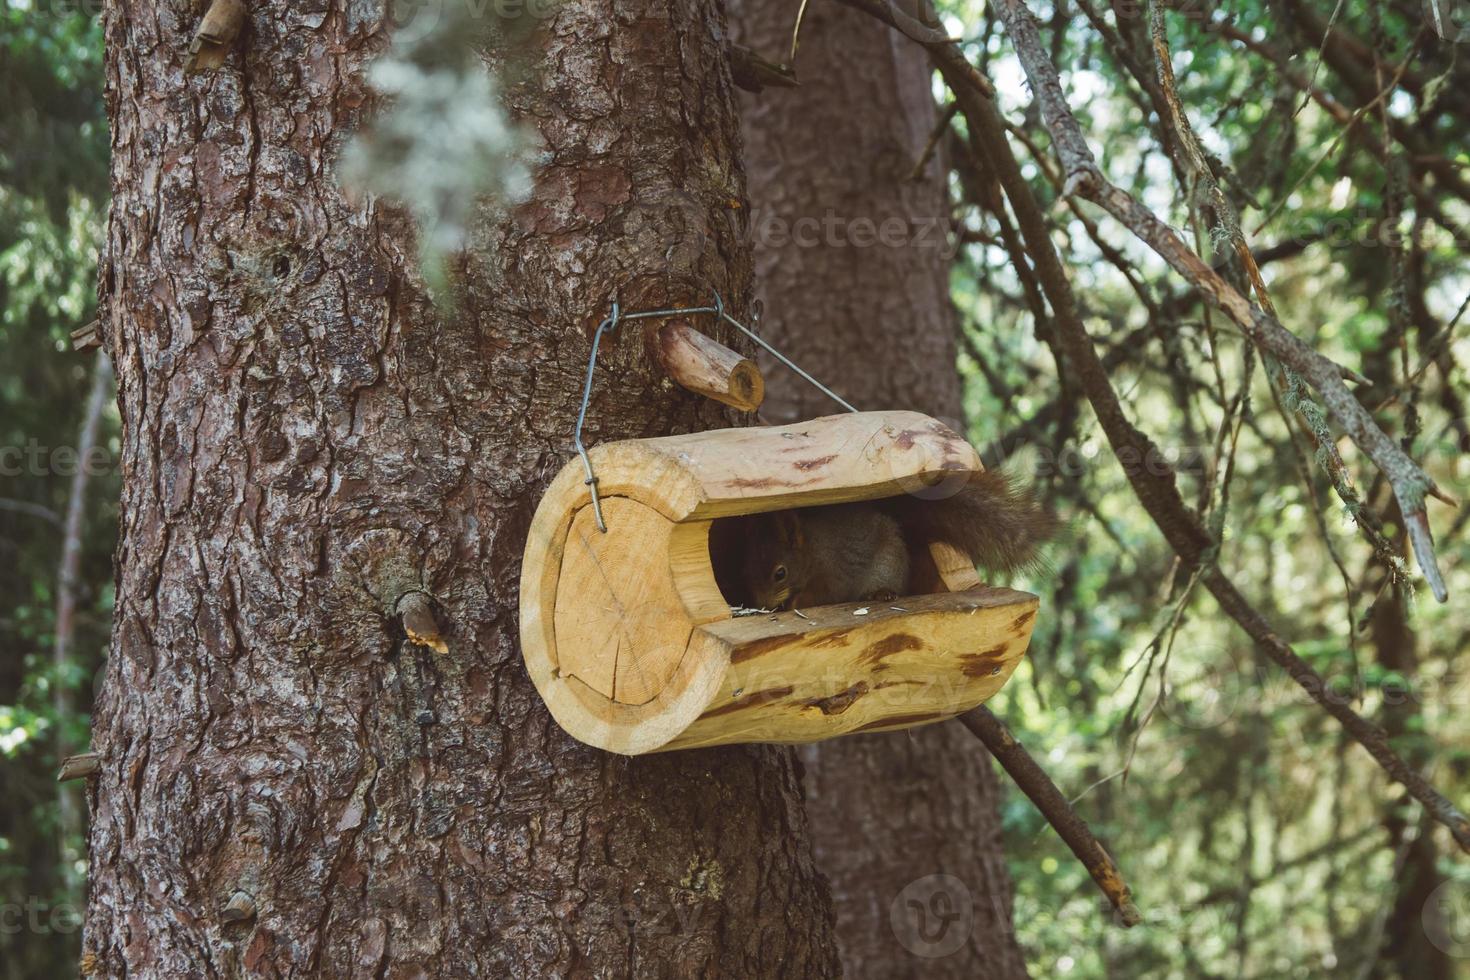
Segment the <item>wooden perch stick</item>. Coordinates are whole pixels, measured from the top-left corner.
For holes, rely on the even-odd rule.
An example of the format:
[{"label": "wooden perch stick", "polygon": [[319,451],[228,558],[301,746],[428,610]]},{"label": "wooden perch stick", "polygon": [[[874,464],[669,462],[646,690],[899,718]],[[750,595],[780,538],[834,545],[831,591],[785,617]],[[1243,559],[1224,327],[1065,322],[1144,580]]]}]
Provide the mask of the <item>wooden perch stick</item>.
[{"label": "wooden perch stick", "polygon": [[755,411],[764,398],[764,379],[755,363],[694,329],[686,321],[672,320],[658,325],[650,324],[648,341],[655,357],[672,379],[684,388],[744,411]]},{"label": "wooden perch stick", "polygon": [[1116,864],[1055,784],[999,719],[983,705],[956,717],[962,724],[981,740],[1081,862],[1119,915],[1121,924],[1126,928],[1140,923],[1141,916]]}]

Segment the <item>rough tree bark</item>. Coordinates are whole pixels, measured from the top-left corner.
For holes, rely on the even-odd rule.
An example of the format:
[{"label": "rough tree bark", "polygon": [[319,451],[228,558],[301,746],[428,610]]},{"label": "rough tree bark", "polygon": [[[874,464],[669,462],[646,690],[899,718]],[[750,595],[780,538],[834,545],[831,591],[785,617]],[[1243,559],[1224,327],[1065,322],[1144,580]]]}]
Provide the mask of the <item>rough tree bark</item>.
[{"label": "rough tree bark", "polygon": [[[509,216],[485,215],[481,248],[458,266],[455,304],[436,309],[415,269],[412,223],[391,206],[345,199],[332,179],[335,153],[372,104],[362,69],[385,40],[380,8],[269,0],[249,5],[249,23],[221,70],[186,77],[181,70],[197,14],[192,3],[109,3],[105,14],[113,196],[102,276],[105,333],[119,379],[125,480],[112,657],[93,725],[103,767],[92,785],[91,880],[82,969],[107,976],[833,976],[837,968],[827,895],[811,861],[794,754],[749,747],[627,760],[579,746],[552,724],[525,675],[516,643],[517,582],[524,537],[541,489],[566,458],[591,333],[617,289],[626,306],[704,301],[711,283],[743,314],[750,275],[734,107],[719,45],[724,19],[716,0],[566,0],[530,36],[509,102],[545,146],[533,199]],[[592,441],[719,424],[724,416],[654,374],[631,333],[607,346],[588,432]],[[415,590],[428,595],[447,654],[407,642],[397,604]]]},{"label": "rough tree bark", "polygon": [[[757,289],[765,304],[766,335],[799,363],[862,409],[913,408],[956,421],[962,413],[956,361],[956,315],[949,297],[950,256],[943,167],[933,161],[916,182],[907,180],[936,122],[928,60],[922,49],[857,11],[824,3],[809,7],[796,63],[801,88],[772,90],[742,99],[742,130],[754,217]],[[820,744],[806,752],[808,804],[819,865],[831,880],[844,970],[851,977],[1017,977],[1027,975],[1011,922],[1011,886],[1004,862],[997,809],[999,790],[989,757],[974,738],[955,723],[893,735],[857,736]],[[891,916],[900,893],[910,883],[939,873],[955,876],[973,900],[973,931],[960,951],[930,959],[945,943],[902,944]],[[794,8],[776,0],[741,0],[732,7],[742,41],[771,61],[786,57]],[[765,417],[778,423],[839,410],[820,393],[768,363]],[[869,230],[897,221],[903,235],[876,240]],[[917,915],[904,896],[895,914]],[[920,886],[920,902],[933,895]]]}]

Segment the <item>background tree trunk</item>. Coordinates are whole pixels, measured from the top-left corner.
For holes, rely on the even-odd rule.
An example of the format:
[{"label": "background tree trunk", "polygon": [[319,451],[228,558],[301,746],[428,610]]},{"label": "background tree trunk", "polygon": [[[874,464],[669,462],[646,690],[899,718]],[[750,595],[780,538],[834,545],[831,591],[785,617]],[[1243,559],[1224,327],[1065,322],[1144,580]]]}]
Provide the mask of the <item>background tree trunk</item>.
[{"label": "background tree trunk", "polygon": [[[1382,818],[1386,846],[1394,855],[1394,894],[1383,899],[1387,906],[1379,948],[1364,949],[1364,954],[1378,960],[1367,975],[1377,978],[1396,976],[1418,980],[1449,980],[1456,975],[1456,965],[1429,924],[1438,906],[1436,893],[1446,879],[1440,871],[1435,822],[1404,797]],[[1422,690],[1424,683],[1419,654],[1420,640],[1403,590],[1393,583],[1384,562],[1375,559],[1368,573],[1375,598],[1366,611],[1367,635],[1375,663],[1400,680],[1385,683],[1378,720],[1390,738],[1403,747],[1406,758],[1418,771],[1432,771],[1433,756],[1424,737]],[[1409,550],[1402,513],[1388,486],[1374,486],[1373,512],[1387,518],[1386,534],[1396,554],[1407,560]],[[1387,388],[1394,383],[1399,352],[1392,344],[1384,344],[1363,358],[1364,373],[1374,384]]]},{"label": "background tree trunk", "polygon": [[[837,971],[827,895],[812,865],[793,753],[759,746],[627,760],[577,745],[551,721],[526,677],[515,639],[519,561],[540,490],[566,459],[591,333],[617,290],[628,309],[669,301],[702,302],[714,284],[742,314],[749,280],[734,106],[717,38],[725,25],[713,0],[659,3],[568,0],[525,41],[509,104],[538,130],[544,152],[532,201],[481,223],[482,246],[456,268],[456,306],[434,308],[415,269],[413,226],[397,209],[343,198],[331,173],[342,139],[373,103],[362,72],[385,33],[362,6],[251,3],[247,27],[222,70],[185,77],[181,70],[196,15],[188,3],[109,4],[106,27],[113,198],[102,278],[106,333],[119,378],[125,483],[112,657],[93,726],[103,766],[92,787],[91,880],[83,970],[110,976],[831,976]],[[719,424],[723,417],[651,372],[633,333],[606,348],[590,422],[591,441]],[[431,594],[448,654],[407,643],[395,605],[413,590]]]},{"label": "background tree trunk", "polygon": [[[96,465],[93,458],[105,406],[111,400],[112,370],[106,357],[99,355],[92,368],[92,377],[81,427],[77,437],[76,454],[80,461],[72,477],[66,514],[62,530],[62,555],[57,577],[55,632],[52,656],[55,673],[53,703],[59,719],[68,719],[75,711],[76,698],[71,676],[78,663],[73,646],[81,587],[80,575],[89,483]],[[80,795],[74,783],[66,781],[58,783],[57,793],[60,828],[58,852],[66,862],[73,864],[81,856],[72,842],[81,838],[83,831]],[[72,744],[66,724],[58,724],[55,742],[58,761],[84,749]]]},{"label": "background tree trunk", "polygon": [[[742,127],[756,238],[756,281],[765,306],[765,335],[797,362],[861,409],[911,408],[943,417],[964,432],[956,358],[956,314],[949,297],[948,211],[942,166],[934,160],[917,182],[907,180],[936,122],[928,59],[921,48],[862,14],[828,2],[809,7],[796,63],[801,88],[769,90],[742,100]],[[854,736],[820,744],[806,751],[808,804],[819,865],[831,880],[845,975],[853,977],[1014,977],[1027,975],[1011,922],[1011,888],[1003,857],[997,806],[999,792],[988,753],[956,723],[890,735]],[[929,900],[936,886],[973,903],[973,928],[963,949],[940,957],[945,942],[904,944],[891,917],[917,914],[909,899]],[[794,9],[778,0],[740,0],[734,7],[741,41],[771,61],[787,57]],[[767,363],[768,397],[761,414],[775,423],[841,410],[804,382]],[[873,242],[861,220],[878,229],[895,220],[904,230],[898,245]],[[816,243],[801,230],[800,219],[816,220]],[[952,874],[959,884],[929,877]],[[899,893],[918,880],[917,892]]]}]

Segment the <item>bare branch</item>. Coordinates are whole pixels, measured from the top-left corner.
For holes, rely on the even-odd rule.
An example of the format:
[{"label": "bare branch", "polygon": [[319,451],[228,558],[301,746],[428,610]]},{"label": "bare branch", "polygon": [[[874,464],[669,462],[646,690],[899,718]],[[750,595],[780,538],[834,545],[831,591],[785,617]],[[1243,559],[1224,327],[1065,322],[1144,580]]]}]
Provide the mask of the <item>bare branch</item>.
[{"label": "bare branch", "polygon": [[1118,868],[1109,854],[1048,775],[1016,739],[1001,720],[983,705],[956,717],[962,724],[981,740],[1081,862],[1119,915],[1119,920],[1125,928],[1138,924],[1142,919]]},{"label": "bare branch", "polygon": [[0,509],[23,514],[44,520],[58,528],[63,527],[61,518],[53,509],[27,501],[5,498],[0,498]]},{"label": "bare branch", "polygon": [[1049,59],[1033,18],[1021,0],[999,0],[996,9],[1008,29],[1066,174],[1066,191],[1099,204],[1195,286],[1260,347],[1300,374],[1321,396],[1329,411],[1351,438],[1388,477],[1409,525],[1419,529],[1411,535],[1418,561],[1437,600],[1445,602],[1448,596],[1428,531],[1424,496],[1439,493],[1432,480],[1377,424],[1344,383],[1342,367],[1315,350],[1232,287],[1154,213],[1108,179],[1097,164],[1066,101],[1056,69]]}]

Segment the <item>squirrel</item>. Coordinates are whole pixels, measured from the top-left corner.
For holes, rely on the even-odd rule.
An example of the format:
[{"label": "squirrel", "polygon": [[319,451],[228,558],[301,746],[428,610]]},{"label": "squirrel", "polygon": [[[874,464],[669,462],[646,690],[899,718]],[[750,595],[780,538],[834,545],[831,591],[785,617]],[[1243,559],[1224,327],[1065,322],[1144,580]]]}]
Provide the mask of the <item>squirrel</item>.
[{"label": "squirrel", "polygon": [[1056,518],[1039,504],[1033,493],[999,470],[975,472],[958,492],[944,499],[928,500],[906,495],[865,502],[821,506],[752,516],[743,534],[746,544],[741,566],[741,580],[750,601],[765,609],[786,609],[863,600],[890,600],[910,591],[910,544],[940,540],[959,548],[984,570],[1007,572],[1025,569],[1036,562],[1041,545],[1056,531]]}]

